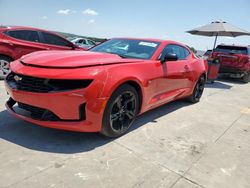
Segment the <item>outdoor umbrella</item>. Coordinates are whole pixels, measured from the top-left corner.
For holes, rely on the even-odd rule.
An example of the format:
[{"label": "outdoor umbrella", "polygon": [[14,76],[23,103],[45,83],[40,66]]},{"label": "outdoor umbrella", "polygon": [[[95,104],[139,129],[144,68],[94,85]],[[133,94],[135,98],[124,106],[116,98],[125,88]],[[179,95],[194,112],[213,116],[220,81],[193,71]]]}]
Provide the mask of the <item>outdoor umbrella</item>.
[{"label": "outdoor umbrella", "polygon": [[219,21],[215,21],[210,24],[188,31],[187,32],[191,34],[196,35],[208,36],[210,37],[215,36],[215,40],[213,49],[215,49],[216,44],[217,40],[217,37],[220,36],[235,37],[245,35],[250,35],[250,33],[249,32],[231,25],[226,22]]}]

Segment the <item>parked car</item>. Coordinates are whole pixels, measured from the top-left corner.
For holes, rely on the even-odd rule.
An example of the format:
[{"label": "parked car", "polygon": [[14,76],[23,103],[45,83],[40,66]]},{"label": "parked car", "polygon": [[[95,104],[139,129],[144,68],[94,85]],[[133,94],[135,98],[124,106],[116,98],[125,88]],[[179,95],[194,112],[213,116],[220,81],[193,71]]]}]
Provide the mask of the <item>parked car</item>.
[{"label": "parked car", "polygon": [[9,72],[9,64],[10,62],[19,58],[22,56],[35,51],[46,50],[75,50],[75,49],[79,50],[79,47],[75,45],[71,42],[59,35],[53,32],[48,31],[35,28],[28,27],[12,26],[1,26],[0,29],[0,78],[4,78]]},{"label": "parked car", "polygon": [[206,59],[207,60],[211,54],[212,52],[212,50],[207,50],[203,55],[203,59]]},{"label": "parked car", "polygon": [[219,69],[220,74],[226,75],[242,79],[242,81],[246,83],[250,82],[250,47],[248,46],[225,45],[224,45],[218,45],[214,51],[212,55],[212,58],[218,59],[220,63],[220,71]]},{"label": "parked car", "polygon": [[[47,51],[35,52],[11,63],[11,68],[12,72],[8,75],[5,81],[6,89],[10,97],[6,105],[8,110],[14,115],[19,118],[39,125],[59,129],[87,132],[99,132],[109,137],[116,137],[121,135],[128,131],[136,116],[171,101],[184,98],[193,103],[199,102],[202,95],[207,75],[207,65],[204,60],[197,58],[190,49],[183,44],[171,41],[148,39],[137,39],[117,38],[105,42],[93,48],[89,51],[71,51],[66,52],[58,51]],[[121,48],[121,46],[126,46],[126,48]]]},{"label": "parked car", "polygon": [[93,41],[89,39],[85,38],[74,38],[76,39],[72,39],[71,42],[79,46],[80,47],[85,48],[83,49],[87,49],[91,48],[97,44]]}]

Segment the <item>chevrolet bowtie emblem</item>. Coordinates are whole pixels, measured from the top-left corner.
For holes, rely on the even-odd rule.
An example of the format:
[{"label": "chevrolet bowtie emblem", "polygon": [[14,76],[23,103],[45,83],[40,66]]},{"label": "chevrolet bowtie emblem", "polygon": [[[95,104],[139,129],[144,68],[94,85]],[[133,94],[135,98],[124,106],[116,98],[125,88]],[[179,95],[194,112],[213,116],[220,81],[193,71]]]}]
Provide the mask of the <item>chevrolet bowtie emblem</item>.
[{"label": "chevrolet bowtie emblem", "polygon": [[14,77],[14,79],[17,83],[18,82],[22,80],[22,77],[17,76],[16,74]]}]

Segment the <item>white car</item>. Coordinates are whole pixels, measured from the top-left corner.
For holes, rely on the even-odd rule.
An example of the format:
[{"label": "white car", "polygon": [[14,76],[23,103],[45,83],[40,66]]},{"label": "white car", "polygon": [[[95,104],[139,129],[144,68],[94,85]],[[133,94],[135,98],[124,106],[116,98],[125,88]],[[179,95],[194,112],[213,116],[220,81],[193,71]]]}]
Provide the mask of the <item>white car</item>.
[{"label": "white car", "polygon": [[88,49],[96,45],[97,44],[93,41],[89,39],[83,38],[76,38],[72,40],[71,41],[71,42],[79,46],[80,47]]}]

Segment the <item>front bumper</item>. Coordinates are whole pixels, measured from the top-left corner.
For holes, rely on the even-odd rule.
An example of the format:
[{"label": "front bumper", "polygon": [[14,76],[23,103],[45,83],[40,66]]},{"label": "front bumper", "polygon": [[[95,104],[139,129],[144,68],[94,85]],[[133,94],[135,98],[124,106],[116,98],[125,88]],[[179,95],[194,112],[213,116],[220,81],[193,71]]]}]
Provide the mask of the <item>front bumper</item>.
[{"label": "front bumper", "polygon": [[[102,118],[105,106],[108,99],[106,98],[90,98],[89,95],[86,95],[86,89],[74,90],[65,92],[45,93],[37,93],[22,91],[10,88],[10,87],[5,81],[5,86],[8,93],[11,99],[6,103],[6,107],[9,112],[15,116],[26,121],[43,126],[53,128],[73,131],[86,132],[98,132],[101,130]],[[40,109],[45,109],[53,113],[58,119],[55,120],[37,119],[31,116],[21,114],[16,111],[14,105],[16,103],[26,104]],[[84,105],[85,110],[84,111],[84,118],[81,114],[81,107]]]}]

